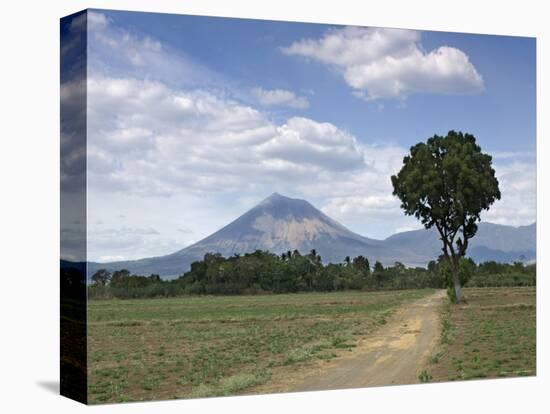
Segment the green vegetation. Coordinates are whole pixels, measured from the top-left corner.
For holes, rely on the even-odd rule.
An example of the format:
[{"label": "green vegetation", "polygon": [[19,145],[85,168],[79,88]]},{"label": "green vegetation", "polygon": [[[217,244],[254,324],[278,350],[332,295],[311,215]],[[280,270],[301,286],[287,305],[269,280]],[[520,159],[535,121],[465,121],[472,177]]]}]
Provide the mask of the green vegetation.
[{"label": "green vegetation", "polygon": [[359,338],[367,336],[378,326],[382,325],[395,308],[408,302],[432,294],[432,289],[390,292],[349,292],[226,296],[188,296],[176,298],[129,300],[97,300],[89,302],[88,317],[89,351],[89,397],[91,403],[213,396],[241,393],[268,380],[274,371],[292,369],[309,364],[322,363],[352,349]]},{"label": "green vegetation", "polygon": [[469,240],[476,235],[481,212],[488,209],[501,195],[490,155],[482,153],[473,135],[461,132],[449,131],[446,137],[435,135],[424,143],[419,143],[410,148],[410,154],[404,157],[403,166],[397,175],[392,176],[393,194],[399,197],[401,205],[407,215],[415,216],[428,229],[435,226],[443,243],[443,250],[445,261],[449,275],[448,282],[450,297],[453,302],[462,302],[461,283],[464,262]]},{"label": "green vegetation", "polygon": [[461,380],[466,379],[508,377],[536,374],[536,293],[534,287],[516,287],[514,288],[473,288],[465,289],[468,300],[467,305],[451,306],[447,303],[442,309],[441,317],[442,327],[439,349],[432,359],[429,371],[433,381]]},{"label": "green vegetation", "polygon": [[426,370],[424,370],[419,374],[418,378],[421,383],[426,383],[431,381],[432,377]]},{"label": "green vegetation", "polygon": [[519,262],[511,264],[505,264],[489,261],[481,264],[477,266],[467,284],[468,287],[502,287],[525,286],[536,286],[536,265],[532,264],[526,266]]},{"label": "green vegetation", "polygon": [[[93,284],[89,286],[88,298],[142,298],[171,297],[194,294],[250,294],[356,290],[373,291],[430,288],[446,288],[452,281],[444,256],[429,263],[427,268],[408,268],[398,262],[391,266],[385,267],[377,261],[372,270],[367,258],[360,256],[353,259],[346,258],[345,263],[323,265],[319,256],[313,251],[306,255],[302,255],[297,251],[286,253],[280,256],[262,251],[257,251],[250,254],[225,258],[218,254],[206,254],[204,260],[193,263],[190,271],[177,279],[165,282],[157,275],[144,276],[132,275],[126,270],[117,271],[112,274],[102,269],[92,276]],[[521,262],[512,265],[488,262],[477,265],[469,259],[462,259],[460,263],[460,277],[462,285],[471,286],[534,286],[536,281],[536,265],[525,266]]]}]

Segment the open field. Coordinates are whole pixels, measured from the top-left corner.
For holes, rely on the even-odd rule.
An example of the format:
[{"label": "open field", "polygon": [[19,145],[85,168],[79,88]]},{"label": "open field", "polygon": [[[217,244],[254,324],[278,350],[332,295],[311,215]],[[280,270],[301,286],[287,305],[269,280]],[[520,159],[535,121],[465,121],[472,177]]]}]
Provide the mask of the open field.
[{"label": "open field", "polygon": [[397,307],[432,294],[433,289],[403,291],[314,293],[255,296],[190,297],[136,300],[97,300],[89,302],[89,399],[91,403],[128,401],[239,394],[269,381],[273,371],[295,372],[304,366],[330,360],[349,352],[356,344],[384,324]]},{"label": "open field", "polygon": [[[89,302],[89,399],[91,403],[180,398],[316,389],[327,389],[404,383],[534,375],[536,364],[535,287],[501,288],[464,288],[467,304],[451,307],[442,291],[418,290],[376,292],[348,292],[237,296],[193,296],[174,298],[127,300],[94,300]],[[437,329],[437,309],[440,309],[441,327]]]},{"label": "open field", "polygon": [[423,380],[428,381],[439,381],[536,375],[536,287],[508,287],[506,288],[475,288],[463,289],[468,304],[457,306],[444,305],[442,312],[442,328],[441,341],[438,351],[432,358],[431,364],[427,367]]}]

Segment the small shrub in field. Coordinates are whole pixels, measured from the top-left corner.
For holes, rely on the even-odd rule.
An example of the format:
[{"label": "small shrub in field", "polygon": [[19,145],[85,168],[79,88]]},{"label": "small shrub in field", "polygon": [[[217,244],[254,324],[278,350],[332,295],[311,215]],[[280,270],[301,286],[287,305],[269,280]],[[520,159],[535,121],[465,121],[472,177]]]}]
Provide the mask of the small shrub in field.
[{"label": "small shrub in field", "polygon": [[432,376],[425,370],[423,370],[419,375],[418,377],[421,383],[428,383],[432,378]]}]

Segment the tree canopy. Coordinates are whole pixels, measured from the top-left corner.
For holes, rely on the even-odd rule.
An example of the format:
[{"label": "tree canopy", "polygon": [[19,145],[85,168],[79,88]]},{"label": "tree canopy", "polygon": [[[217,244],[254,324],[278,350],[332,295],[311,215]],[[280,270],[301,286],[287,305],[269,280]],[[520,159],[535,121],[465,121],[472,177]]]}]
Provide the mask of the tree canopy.
[{"label": "tree canopy", "polygon": [[492,167],[492,157],[482,152],[473,134],[450,131],[446,136],[435,135],[424,142],[419,143],[410,148],[410,154],[403,158],[403,166],[397,175],[392,176],[393,194],[399,198],[405,214],[417,217],[427,229],[436,226],[443,244],[442,250],[451,267],[457,301],[461,302],[460,284],[458,275],[460,260],[465,256],[469,240],[476,234],[481,212],[488,209],[497,200],[501,197],[498,180]]}]

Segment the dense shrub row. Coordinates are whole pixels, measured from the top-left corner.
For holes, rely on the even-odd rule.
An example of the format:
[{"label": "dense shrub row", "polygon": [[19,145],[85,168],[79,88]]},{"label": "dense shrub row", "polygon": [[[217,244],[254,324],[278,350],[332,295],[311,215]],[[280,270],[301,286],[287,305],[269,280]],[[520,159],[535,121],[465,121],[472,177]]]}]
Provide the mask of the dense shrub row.
[{"label": "dense shrub row", "polygon": [[[384,267],[378,260],[372,268],[367,258],[360,256],[353,259],[346,257],[342,264],[323,264],[320,256],[313,249],[308,255],[303,255],[296,251],[278,255],[259,250],[253,253],[225,258],[219,254],[206,253],[203,260],[194,262],[188,272],[176,279],[168,281],[163,280],[157,275],[144,276],[132,275],[126,270],[121,270],[110,273],[103,269],[96,272],[92,277],[92,283],[89,287],[89,298],[140,298],[163,297],[191,294],[243,294],[351,290],[386,290],[432,288],[446,288],[448,284],[445,267],[441,260],[430,262],[427,268],[408,268],[397,261],[393,266]],[[466,286],[535,286],[535,265],[524,266],[521,262],[512,265],[493,262],[487,262],[477,265],[469,259],[464,261],[464,275]]]}]

